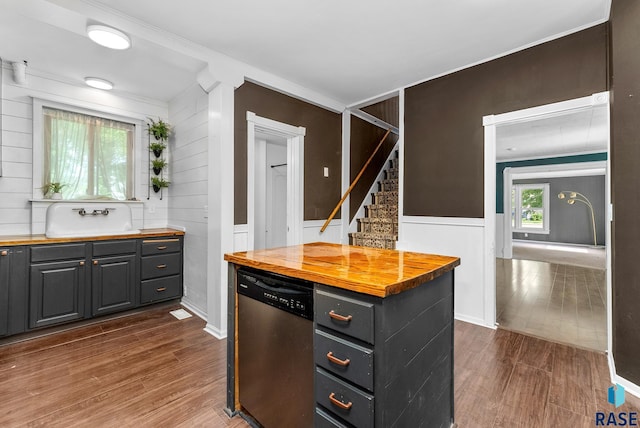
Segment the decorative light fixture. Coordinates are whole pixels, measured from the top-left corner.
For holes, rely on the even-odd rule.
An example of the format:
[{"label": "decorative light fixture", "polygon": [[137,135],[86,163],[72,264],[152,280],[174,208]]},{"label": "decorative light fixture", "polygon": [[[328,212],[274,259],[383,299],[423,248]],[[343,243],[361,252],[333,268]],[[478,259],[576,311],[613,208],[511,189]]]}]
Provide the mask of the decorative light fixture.
[{"label": "decorative light fixture", "polygon": [[126,34],[114,28],[103,25],[89,25],[86,30],[88,37],[96,43],[109,48],[120,50],[128,49],[131,45],[131,40]]},{"label": "decorative light fixture", "polygon": [[586,205],[590,210],[592,225],[594,241],[594,246],[598,247],[597,246],[596,228],[594,212],[592,204],[586,196],[578,192],[572,191],[561,191],[558,195],[558,199],[567,199],[566,202],[570,205],[574,205],[576,201],[580,202]]},{"label": "decorative light fixture", "polygon": [[95,77],[85,77],[85,83],[89,86],[90,86],[94,88],[105,90],[110,90],[113,88],[113,84],[107,80]]},{"label": "decorative light fixture", "polygon": [[22,85],[26,84],[27,77],[26,75],[27,61],[25,60],[21,62],[12,62],[13,74],[13,79],[16,84]]}]

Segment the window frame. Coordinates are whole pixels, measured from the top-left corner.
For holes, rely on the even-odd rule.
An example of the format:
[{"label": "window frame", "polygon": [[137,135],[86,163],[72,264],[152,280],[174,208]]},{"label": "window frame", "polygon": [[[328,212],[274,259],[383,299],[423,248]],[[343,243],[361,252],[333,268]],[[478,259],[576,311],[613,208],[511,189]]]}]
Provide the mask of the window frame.
[{"label": "window frame", "polygon": [[33,98],[33,121],[32,186],[32,200],[43,200],[41,188],[43,182],[44,166],[44,131],[43,108],[49,108],[68,111],[128,123],[134,125],[133,140],[133,150],[131,186],[131,194],[133,198],[138,198],[138,175],[140,171],[139,163],[142,158],[141,147],[143,143],[142,136],[142,132],[144,121],[133,117],[118,114],[118,111],[112,112],[37,98]]},{"label": "window frame", "polygon": [[[549,205],[550,197],[549,198],[550,187],[549,183],[525,183],[515,184],[512,185],[512,192],[515,191],[515,195],[512,207],[512,216],[509,220],[512,225],[512,231],[519,233],[550,234],[550,229],[549,225],[550,221],[550,209]],[[542,228],[532,227],[527,227],[522,225],[522,217],[520,213],[522,212],[522,204],[521,195],[523,190],[532,189],[539,189],[543,188],[543,195],[542,206],[543,217]],[[514,220],[515,216],[515,224],[513,224]]]}]

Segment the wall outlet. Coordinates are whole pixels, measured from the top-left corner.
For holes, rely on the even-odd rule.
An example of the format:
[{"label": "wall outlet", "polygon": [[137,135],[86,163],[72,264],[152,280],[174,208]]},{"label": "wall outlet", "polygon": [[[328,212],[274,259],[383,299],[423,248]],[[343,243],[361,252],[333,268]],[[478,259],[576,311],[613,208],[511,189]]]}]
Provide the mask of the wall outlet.
[{"label": "wall outlet", "polygon": [[204,205],[203,209],[204,211],[204,218],[208,218],[208,205]]},{"label": "wall outlet", "polygon": [[323,170],[323,176],[325,177],[329,177],[329,169],[328,167],[324,167]]},{"label": "wall outlet", "polygon": [[155,204],[149,204],[148,206],[148,210],[151,214],[155,213]]}]

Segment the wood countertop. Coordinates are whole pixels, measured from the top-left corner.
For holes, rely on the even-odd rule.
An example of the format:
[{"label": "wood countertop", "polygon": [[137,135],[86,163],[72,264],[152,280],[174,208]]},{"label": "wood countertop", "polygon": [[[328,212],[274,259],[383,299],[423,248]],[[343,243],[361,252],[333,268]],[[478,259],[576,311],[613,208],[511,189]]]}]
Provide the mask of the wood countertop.
[{"label": "wood countertop", "polygon": [[153,229],[141,229],[141,233],[137,234],[120,234],[97,236],[71,237],[61,238],[47,238],[44,234],[30,235],[0,235],[0,246],[36,245],[41,244],[69,243],[73,242],[94,241],[122,239],[129,239],[180,236],[186,234],[182,231],[168,228],[157,228]]},{"label": "wood countertop", "polygon": [[237,265],[251,267],[284,275],[316,282],[378,297],[384,297],[402,292],[434,279],[451,270],[460,264],[460,259],[455,257],[362,247],[317,242],[303,245],[225,254],[224,259]]}]

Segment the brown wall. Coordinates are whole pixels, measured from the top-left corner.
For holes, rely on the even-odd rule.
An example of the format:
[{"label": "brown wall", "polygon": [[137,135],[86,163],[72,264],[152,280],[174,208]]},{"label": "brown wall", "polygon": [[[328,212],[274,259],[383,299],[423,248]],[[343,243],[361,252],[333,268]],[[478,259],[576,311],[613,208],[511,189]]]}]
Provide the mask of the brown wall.
[{"label": "brown wall", "polygon": [[589,95],[607,90],[607,26],[603,24],[592,28],[406,89],[405,94],[405,130],[404,215],[483,218],[483,176],[484,140],[482,117]]},{"label": "brown wall", "polygon": [[[304,220],[326,219],[340,198],[342,128],[341,115],[246,81],[242,86],[235,90],[234,100],[235,104],[234,115],[235,184],[234,218],[235,224],[245,224],[247,220],[246,204],[247,192],[247,129],[246,112],[251,111],[260,116],[295,126],[302,126],[306,128],[304,144]],[[323,169],[326,165],[330,172],[328,179],[323,177]]]},{"label": "brown wall", "polygon": [[637,254],[640,237],[640,223],[638,217],[640,210],[640,169],[638,165],[640,158],[640,38],[640,3],[636,0],[614,0],[612,6],[611,25],[612,53],[612,145],[611,150],[613,199],[614,211],[613,236],[613,353],[618,374],[640,386],[640,273]]},{"label": "brown wall", "polygon": [[399,127],[399,97],[396,96],[368,106],[361,108],[361,110],[390,124],[396,127]]},{"label": "brown wall", "polygon": [[[351,123],[350,167],[350,183],[353,181],[375,149],[384,135],[386,131],[357,117],[351,116]],[[350,220],[352,220],[378,174],[389,154],[397,142],[398,138],[395,134],[390,133],[376,155],[373,159],[352,191],[350,195]]]}]

